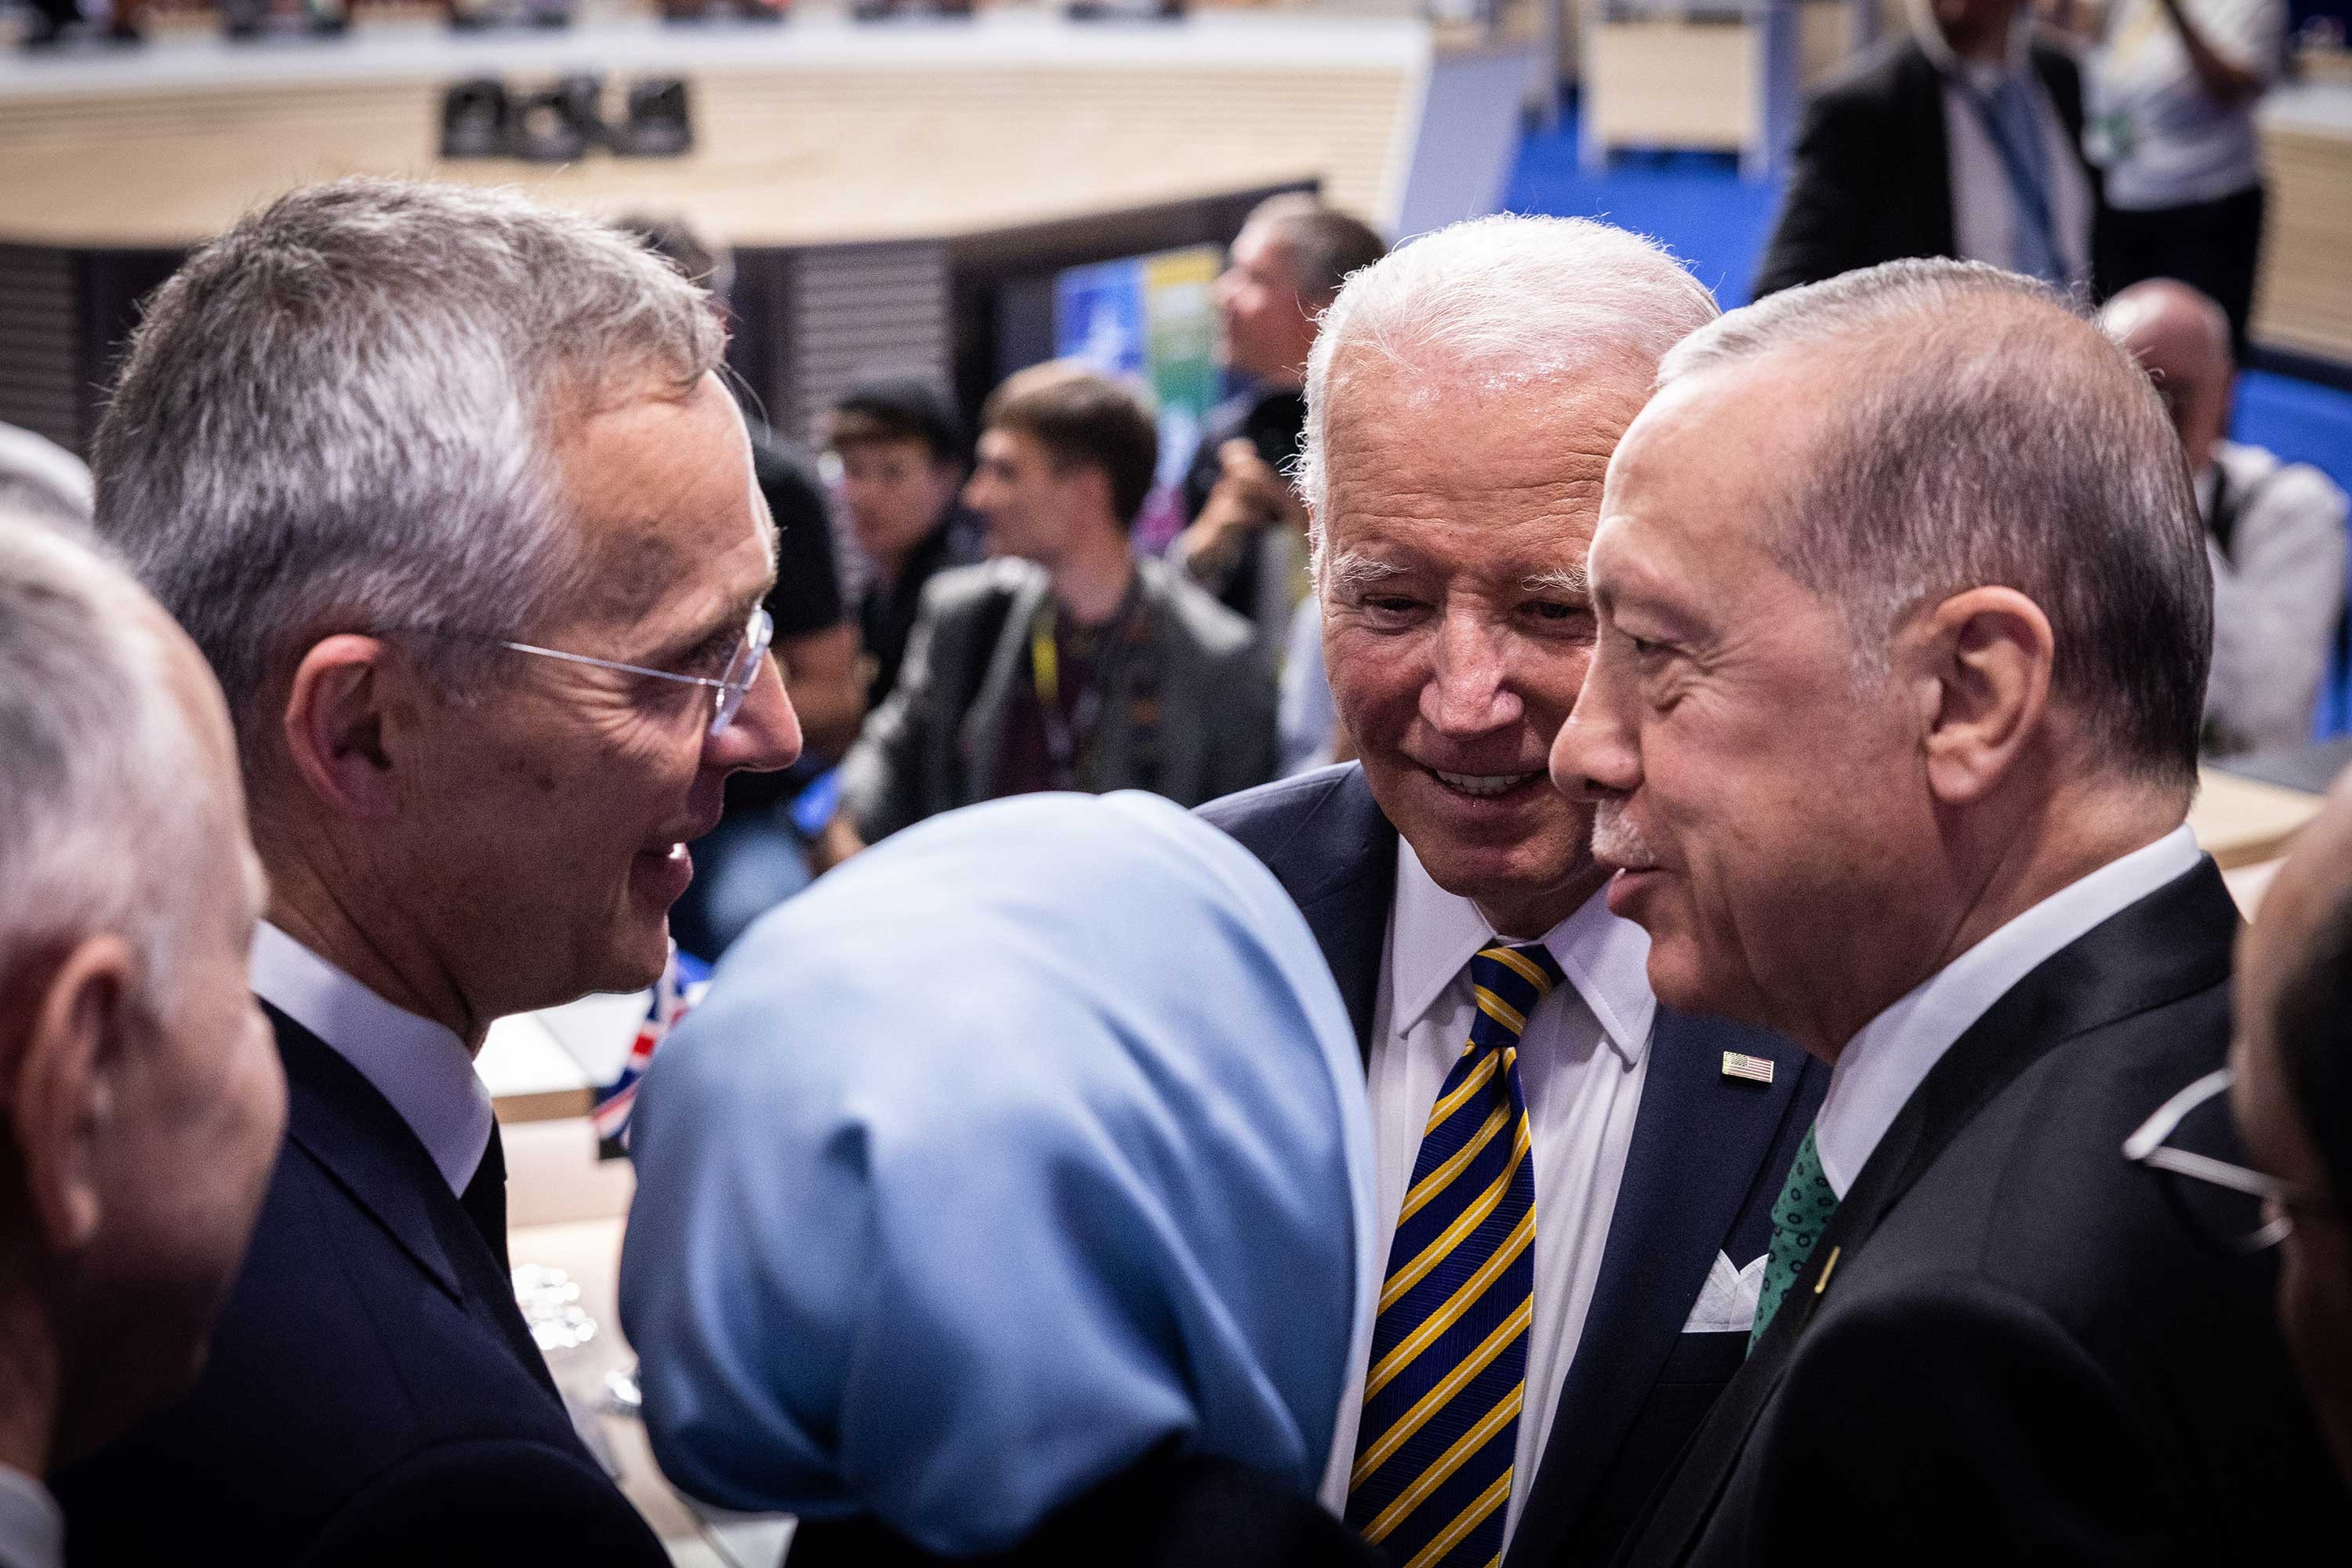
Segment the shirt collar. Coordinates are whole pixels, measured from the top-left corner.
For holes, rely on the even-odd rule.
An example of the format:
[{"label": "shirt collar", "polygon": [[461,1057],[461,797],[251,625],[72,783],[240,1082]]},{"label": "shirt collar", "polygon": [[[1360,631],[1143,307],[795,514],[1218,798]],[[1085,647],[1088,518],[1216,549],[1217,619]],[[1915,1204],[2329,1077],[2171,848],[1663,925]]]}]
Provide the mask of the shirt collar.
[{"label": "shirt collar", "polygon": [[0,1560],[31,1568],[60,1568],[64,1562],[65,1521],[61,1509],[47,1488],[37,1479],[5,1465],[0,1465]]},{"label": "shirt collar", "polygon": [[[1470,900],[1445,891],[1432,879],[1409,844],[1400,836],[1391,963],[1391,1026],[1400,1030],[1419,1022],[1434,1006],[1480,949],[1494,942],[1496,933]],[[1640,1059],[1648,1043],[1656,1005],[1647,977],[1648,935],[1640,927],[1610,912],[1603,889],[1553,928],[1541,941],[1601,1027],[1604,1037],[1629,1066]]]},{"label": "shirt collar", "polygon": [[256,994],[301,1025],[347,1060],[392,1106],[418,1139],[454,1193],[462,1193],[481,1161],[491,1132],[493,1114],[488,1090],[475,1071],[471,1055],[453,1030],[393,1005],[274,924],[265,921],[257,927],[250,954],[250,984]]},{"label": "shirt collar", "polygon": [[2011,920],[1879,1014],[1849,1042],[1838,1058],[1814,1131],[1816,1150],[1829,1183],[1841,1200],[1908,1099],[1951,1046],[1987,1011],[2042,963],[2105,921],[2196,866],[2200,855],[2191,831],[2186,826],[2092,872]]}]

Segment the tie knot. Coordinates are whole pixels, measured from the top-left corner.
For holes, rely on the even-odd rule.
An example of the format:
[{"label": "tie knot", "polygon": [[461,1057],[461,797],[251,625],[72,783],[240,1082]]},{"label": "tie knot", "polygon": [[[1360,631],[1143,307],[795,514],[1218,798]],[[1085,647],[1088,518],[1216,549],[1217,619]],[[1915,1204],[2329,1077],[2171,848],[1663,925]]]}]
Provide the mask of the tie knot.
[{"label": "tie knot", "polygon": [[1562,971],[1543,944],[1510,945],[1498,941],[1481,950],[1470,962],[1469,970],[1479,1011],[1487,1019],[1507,1028],[1514,1038],[1523,1032],[1528,1014],[1563,980]]}]

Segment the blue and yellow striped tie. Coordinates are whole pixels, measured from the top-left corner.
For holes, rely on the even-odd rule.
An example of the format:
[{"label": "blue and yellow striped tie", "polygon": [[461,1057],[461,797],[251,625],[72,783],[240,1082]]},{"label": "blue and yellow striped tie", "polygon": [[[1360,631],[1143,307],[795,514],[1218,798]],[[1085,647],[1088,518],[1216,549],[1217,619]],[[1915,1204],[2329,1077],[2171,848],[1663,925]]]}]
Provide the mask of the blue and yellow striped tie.
[{"label": "blue and yellow striped tie", "polygon": [[1513,1477],[1533,1295],[1534,1181],[1528,1119],[1516,1059],[1527,1017],[1563,976],[1542,945],[1509,946],[1498,942],[1481,951],[1468,965],[1476,1007],[1469,1040],[1445,1079],[1429,1120],[1397,1226],[1375,1323],[1346,1518],[1393,1563],[1414,1568],[1498,1562]]}]

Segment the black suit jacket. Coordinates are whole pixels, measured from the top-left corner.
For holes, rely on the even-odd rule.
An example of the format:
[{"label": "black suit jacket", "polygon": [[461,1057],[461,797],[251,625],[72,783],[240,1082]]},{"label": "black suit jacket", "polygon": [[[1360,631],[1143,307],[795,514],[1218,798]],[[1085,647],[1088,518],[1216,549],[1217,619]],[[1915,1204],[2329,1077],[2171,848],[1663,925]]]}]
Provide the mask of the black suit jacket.
[{"label": "black suit jacket", "polygon": [[[2157,1106],[2224,1060],[2235,909],[2217,870],[2207,860],[2045,961],[1963,1034],[1915,1092],[1854,1181],[1772,1323],[1660,1498],[1628,1561],[1636,1564],[1867,1562],[2282,1563],[2352,1541],[2352,1513],[2313,1432],[2273,1322],[2269,1261],[2225,1255],[2200,1242],[2163,1176],[2123,1159],[2122,1143]],[[2206,1152],[2242,1161],[2218,1115]]]},{"label": "black suit jacket", "polygon": [[[1746,1332],[1683,1332],[1718,1252],[1743,1266],[1769,1248],[1769,1210],[1826,1088],[1827,1072],[1787,1041],[1722,1021],[1659,1008],[1647,1073],[1597,1286],[1539,1466],[1507,1555],[1507,1568],[1607,1563],[1643,1502],[1743,1360]],[[1272,784],[1202,806],[1201,814],[1238,838],[1269,867],[1300,907],[1332,969],[1367,1054],[1396,878],[1397,833],[1381,812],[1359,767],[1351,763]],[[1720,1065],[1726,1050],[1769,1058],[1776,1065],[1769,1087],[1724,1078]]]},{"label": "black suit jacket", "polygon": [[[1755,298],[1890,260],[1953,255],[1956,242],[1941,78],[1916,40],[1905,35],[1884,45],[1847,75],[1820,90],[1805,106],[1783,202],[1752,291]],[[2082,157],[2083,97],[2079,68],[2062,52],[2036,45],[2031,61],[2067,132],[2070,148],[2083,163],[2097,205],[2098,172]]]},{"label": "black suit jacket", "polygon": [[667,1563],[658,1542],[579,1441],[498,1259],[400,1116],[349,1063],[299,1025],[270,1009],[289,1087],[288,1135],[251,1245],[194,1394],[59,1479],[71,1562],[81,1564],[407,1563],[508,1564],[529,1561],[654,1565]]}]

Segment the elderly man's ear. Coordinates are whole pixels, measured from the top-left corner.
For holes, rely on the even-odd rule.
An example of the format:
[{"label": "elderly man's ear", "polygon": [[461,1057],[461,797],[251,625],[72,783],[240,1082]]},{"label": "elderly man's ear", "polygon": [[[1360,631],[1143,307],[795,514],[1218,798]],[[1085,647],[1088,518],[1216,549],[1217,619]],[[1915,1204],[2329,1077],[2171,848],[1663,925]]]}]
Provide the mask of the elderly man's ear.
[{"label": "elderly man's ear", "polygon": [[1940,805],[1963,805],[1978,801],[1996,789],[2040,732],[2048,703],[2054,643],[2047,617],[2029,597],[2009,587],[1979,587],[1953,595],[1918,617],[1897,647],[1904,678],[1918,700],[1927,784]]},{"label": "elderly man's ear", "polygon": [[399,805],[399,784],[394,764],[400,749],[401,718],[411,710],[404,700],[405,668],[389,644],[376,637],[342,633],[321,639],[306,652],[291,679],[284,710],[284,736],[292,767],[315,796],[332,809],[356,817],[379,818],[394,816]]},{"label": "elderly man's ear", "polygon": [[132,955],[126,942],[111,933],[85,937],[60,953],[54,948],[30,956],[17,974],[5,977],[8,995],[23,999],[0,1021],[0,1098],[19,1162],[30,1220],[48,1249],[60,1255],[81,1249],[96,1236],[101,1218],[99,1154],[116,1100],[115,1083],[136,1007]]}]

